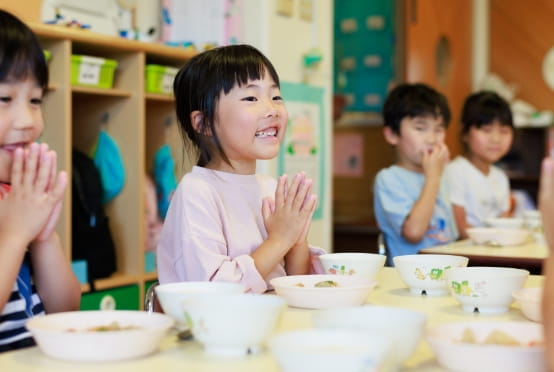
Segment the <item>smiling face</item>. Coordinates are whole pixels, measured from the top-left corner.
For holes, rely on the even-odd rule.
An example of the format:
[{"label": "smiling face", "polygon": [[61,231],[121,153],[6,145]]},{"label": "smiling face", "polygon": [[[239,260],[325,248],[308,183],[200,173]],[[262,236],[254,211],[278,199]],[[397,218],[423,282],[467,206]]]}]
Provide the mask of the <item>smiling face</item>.
[{"label": "smiling face", "polygon": [[418,172],[423,172],[422,164],[423,154],[432,150],[439,144],[444,143],[446,130],[442,116],[435,117],[431,115],[426,116],[404,117],[400,124],[400,134],[394,133],[389,127],[385,127],[385,137],[388,142],[396,147],[397,157],[397,165],[410,170]]},{"label": "smiling face", "polygon": [[513,139],[513,129],[508,125],[502,125],[498,120],[494,120],[492,123],[483,125],[480,127],[472,126],[464,137],[464,141],[467,146],[467,158],[481,170],[487,173],[490,166],[500,160],[510,149]]},{"label": "smiling face", "polygon": [[31,143],[36,141],[42,132],[43,128],[43,119],[41,105],[43,90],[38,85],[34,79],[27,79],[23,81],[8,81],[0,82],[0,182],[9,183],[11,178],[11,169],[14,150],[18,147],[26,147]]},{"label": "smiling face", "polygon": [[254,174],[256,167],[256,160],[271,159],[278,155],[280,145],[284,137],[288,116],[285,106],[280,94],[280,90],[276,83],[266,71],[261,80],[250,80],[244,85],[236,85],[226,94],[222,92],[218,98],[215,119],[215,129],[223,150],[232,165],[227,164],[219,157],[212,159],[207,167],[213,169],[242,174]]}]

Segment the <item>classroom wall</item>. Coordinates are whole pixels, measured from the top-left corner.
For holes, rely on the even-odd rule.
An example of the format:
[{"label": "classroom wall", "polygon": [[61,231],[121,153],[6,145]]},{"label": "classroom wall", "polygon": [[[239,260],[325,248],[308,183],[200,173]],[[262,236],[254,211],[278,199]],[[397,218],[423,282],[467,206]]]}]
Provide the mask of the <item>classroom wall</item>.
[{"label": "classroom wall", "polygon": [[[293,7],[292,17],[284,16],[277,13],[279,0],[243,0],[244,21],[243,36],[243,41],[256,46],[266,54],[275,66],[283,82],[301,83],[304,78],[302,63],[302,55],[314,46],[320,47],[323,55],[323,59],[315,73],[309,75],[309,84],[325,88],[324,100],[325,134],[325,180],[324,195],[319,195],[320,201],[323,205],[323,218],[313,221],[309,239],[310,243],[332,252],[332,159],[332,125],[331,114],[333,39],[332,31],[333,17],[333,0],[312,0],[315,4],[313,22],[308,22],[300,19],[299,12],[301,0],[292,1]],[[277,161],[260,162],[258,170],[277,176]]]}]

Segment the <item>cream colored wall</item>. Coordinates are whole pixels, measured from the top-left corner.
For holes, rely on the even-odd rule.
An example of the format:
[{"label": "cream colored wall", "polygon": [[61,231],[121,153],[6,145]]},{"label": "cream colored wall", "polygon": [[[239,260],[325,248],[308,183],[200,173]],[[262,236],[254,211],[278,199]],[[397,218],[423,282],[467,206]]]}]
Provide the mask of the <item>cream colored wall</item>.
[{"label": "cream colored wall", "polygon": [[[316,44],[321,50],[323,54],[323,59],[316,72],[310,77],[309,84],[325,88],[324,102],[325,130],[325,162],[324,195],[319,195],[320,201],[323,205],[323,218],[313,222],[310,232],[309,240],[311,244],[321,247],[328,251],[332,251],[332,126],[331,116],[332,86],[333,34],[333,0],[312,0],[317,4],[314,8],[315,12],[316,28],[312,23],[299,19],[299,8],[300,0],[293,1],[294,9],[292,17],[287,17],[277,14],[276,10],[277,0],[243,0],[244,18],[243,42],[252,44],[264,52],[276,67],[282,81],[297,83],[303,82],[302,55]],[[260,162],[257,170],[277,176],[277,160],[267,162]]]}]

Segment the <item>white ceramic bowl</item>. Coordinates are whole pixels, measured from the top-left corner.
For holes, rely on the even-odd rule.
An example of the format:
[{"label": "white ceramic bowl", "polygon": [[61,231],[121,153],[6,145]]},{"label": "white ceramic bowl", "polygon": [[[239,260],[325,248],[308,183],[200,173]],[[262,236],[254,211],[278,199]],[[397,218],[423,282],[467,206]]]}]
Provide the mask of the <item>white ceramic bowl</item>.
[{"label": "white ceramic bowl", "polygon": [[542,301],[543,287],[534,287],[530,288],[522,288],[514,291],[512,294],[514,298],[517,302],[523,314],[529,319],[538,322],[542,322]]},{"label": "white ceramic bowl", "polygon": [[242,293],[246,290],[243,284],[227,282],[180,282],[161,284],[154,288],[161,306],[164,312],[174,318],[179,328],[186,328],[185,317],[185,309],[183,304],[184,300],[193,295],[206,294]]},{"label": "white ceramic bowl", "polygon": [[466,230],[470,238],[475,244],[482,245],[488,245],[511,246],[520,245],[526,242],[529,237],[529,231],[526,229],[506,228],[488,227],[473,227]]},{"label": "white ceramic bowl", "polygon": [[347,275],[360,275],[371,279],[375,279],[379,271],[384,265],[386,260],[386,256],[373,253],[331,253],[318,256],[326,274]]},{"label": "white ceramic bowl", "polygon": [[207,354],[226,356],[240,356],[245,355],[249,352],[257,352],[263,347],[266,340],[275,329],[286,306],[285,300],[279,296],[256,294],[223,294],[215,296],[211,294],[192,296],[184,301],[187,322],[195,338],[202,343]]},{"label": "white ceramic bowl", "polygon": [[[270,283],[274,288],[277,294],[285,298],[289,306],[314,309],[322,309],[362,305],[367,299],[372,288],[376,285],[376,281],[360,276],[320,275],[290,275],[271,279]],[[335,287],[315,287],[315,283],[331,281],[338,285]]]},{"label": "white ceramic bowl", "polygon": [[[540,324],[531,322],[494,322],[466,322],[442,324],[429,329],[426,334],[426,338],[432,348],[438,362],[444,368],[453,371],[465,372],[486,371],[517,372],[546,372],[544,349],[543,345],[531,346],[527,345],[542,342],[542,328]],[[524,346],[511,346],[491,344],[482,344],[493,331],[500,331],[508,334]],[[477,343],[462,342],[464,332],[470,332],[475,336]]]},{"label": "white ceramic bowl", "polygon": [[381,334],[384,339],[389,339],[394,347],[394,351],[391,362],[394,367],[398,367],[413,353],[421,339],[426,321],[426,315],[420,312],[397,307],[369,305],[355,307],[320,310],[312,315],[314,326],[320,328],[336,328],[345,329],[362,330],[377,334]]},{"label": "white ceramic bowl", "polygon": [[[34,317],[27,322],[26,326],[32,334],[40,349],[46,354],[55,358],[72,361],[95,362],[112,361],[133,358],[149,354],[157,350],[162,339],[170,327],[174,325],[174,320],[169,316],[158,313],[149,313],[142,311],[129,311],[113,310],[111,311],[84,311],[64,312]],[[93,329],[100,326],[108,326],[115,322],[122,328],[129,327],[134,328],[109,331],[99,331]]]},{"label": "white ceramic bowl", "polygon": [[393,260],[396,268],[403,282],[409,287],[412,294],[419,295],[440,296],[448,294],[448,287],[445,275],[445,271],[453,267],[465,267],[468,263],[468,258],[462,256],[431,254],[416,254],[412,255],[395,256]]},{"label": "white ceramic bowl", "polygon": [[502,228],[515,229],[520,229],[524,227],[524,222],[523,218],[503,217],[498,217],[494,218],[490,218],[486,219],[485,224],[490,227]]},{"label": "white ceramic bowl", "polygon": [[451,293],[461,305],[463,310],[467,312],[494,313],[499,313],[506,312],[511,304],[514,300],[512,296],[513,291],[522,288],[529,275],[527,270],[513,268],[499,267],[467,267],[463,268],[452,268],[447,273],[448,284]]},{"label": "white ceramic bowl", "polygon": [[303,329],[277,334],[270,339],[269,348],[276,359],[283,372],[338,372],[377,371],[387,358],[391,345],[383,341],[381,335],[360,331],[341,329]]}]

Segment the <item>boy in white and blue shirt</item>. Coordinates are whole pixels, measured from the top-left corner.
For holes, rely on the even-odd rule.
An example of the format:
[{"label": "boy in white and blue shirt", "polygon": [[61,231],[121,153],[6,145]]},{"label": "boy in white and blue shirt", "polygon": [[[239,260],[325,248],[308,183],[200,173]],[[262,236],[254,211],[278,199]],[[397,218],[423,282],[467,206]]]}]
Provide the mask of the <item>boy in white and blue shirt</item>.
[{"label": "boy in white and blue shirt", "polygon": [[417,253],[421,249],[454,241],[458,235],[447,193],[446,184],[443,180],[443,171],[449,159],[449,150],[444,142],[447,126],[450,119],[450,111],[445,97],[434,89],[423,84],[402,84],[393,89],[389,94],[383,108],[385,140],[396,149],[396,164],[381,170],[376,177],[374,187],[374,210],[378,225],[384,236],[388,251],[388,259],[391,264],[395,256]]}]

